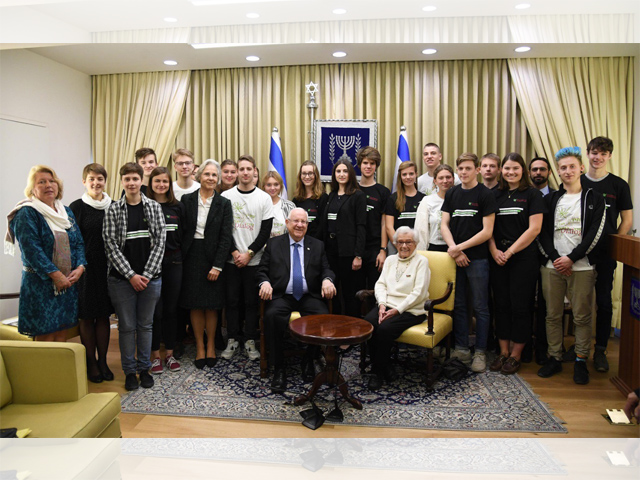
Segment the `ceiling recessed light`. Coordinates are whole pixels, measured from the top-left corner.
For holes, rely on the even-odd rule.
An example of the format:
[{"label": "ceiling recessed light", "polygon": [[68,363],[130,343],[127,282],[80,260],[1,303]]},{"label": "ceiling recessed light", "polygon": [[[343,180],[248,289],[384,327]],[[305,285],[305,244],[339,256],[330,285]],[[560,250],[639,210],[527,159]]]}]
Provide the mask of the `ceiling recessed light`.
[{"label": "ceiling recessed light", "polygon": [[523,3],[515,6],[516,9],[526,9],[531,7],[531,5],[527,3]]},{"label": "ceiling recessed light", "polygon": [[347,12],[347,10],[342,8],[338,8],[333,10],[332,13],[339,15],[346,14]]},{"label": "ceiling recessed light", "polygon": [[247,13],[246,16],[247,18],[254,19],[258,18],[261,16],[257,13]]},{"label": "ceiling recessed light", "polygon": [[437,50],[432,48],[429,48],[427,49],[422,50],[422,51],[423,54],[428,55],[434,54],[438,51]]},{"label": "ceiling recessed light", "polygon": [[246,59],[248,61],[255,62],[260,60],[260,57],[253,55],[249,55],[251,56],[247,56]]},{"label": "ceiling recessed light", "polygon": [[170,66],[174,66],[178,64],[178,62],[174,60],[166,60],[165,59],[164,64]]},{"label": "ceiling recessed light", "polygon": [[426,12],[434,11],[438,8],[434,6],[426,6],[421,9]]},{"label": "ceiling recessed light", "polygon": [[515,48],[515,51],[519,53],[527,52],[531,50],[531,47],[526,46],[523,46]]},{"label": "ceiling recessed light", "polygon": [[341,51],[337,51],[332,54],[334,57],[339,58],[346,57],[347,55],[347,53]]},{"label": "ceiling recessed light", "polygon": [[177,22],[177,18],[171,17],[165,17],[164,20],[166,22],[172,23]]}]

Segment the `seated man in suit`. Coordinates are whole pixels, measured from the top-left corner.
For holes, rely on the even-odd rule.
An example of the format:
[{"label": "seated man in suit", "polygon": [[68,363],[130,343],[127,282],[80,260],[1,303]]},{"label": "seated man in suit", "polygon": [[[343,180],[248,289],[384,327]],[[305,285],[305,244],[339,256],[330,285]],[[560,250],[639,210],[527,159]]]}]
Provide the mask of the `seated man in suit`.
[{"label": "seated man in suit", "polygon": [[[270,239],[263,254],[256,276],[259,287],[259,295],[262,300],[269,301],[264,313],[265,335],[275,370],[271,388],[274,393],[283,393],[286,388],[286,375],[282,345],[284,334],[287,330],[291,313],[296,310],[303,316],[307,315],[328,313],[328,309],[322,297],[331,299],[337,292],[333,283],[335,276],[329,267],[323,242],[307,235],[308,219],[306,211],[301,208],[294,208],[286,220],[287,233]],[[303,378],[312,380],[315,375],[313,358],[308,352],[303,361]]]}]

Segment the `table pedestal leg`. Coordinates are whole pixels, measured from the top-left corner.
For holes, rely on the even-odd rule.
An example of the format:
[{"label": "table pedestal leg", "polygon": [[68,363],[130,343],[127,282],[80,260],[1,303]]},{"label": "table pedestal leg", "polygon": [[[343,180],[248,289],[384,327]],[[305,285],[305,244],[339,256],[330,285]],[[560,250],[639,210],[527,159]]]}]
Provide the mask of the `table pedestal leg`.
[{"label": "table pedestal leg", "polygon": [[324,370],[316,376],[312,385],[308,393],[299,396],[294,399],[294,405],[301,405],[312,399],[323,384],[335,385],[339,385],[339,389],[344,398],[355,408],[360,410],[363,408],[361,402],[349,394],[346,382],[344,378],[339,372],[336,351],[334,346],[327,346],[325,353],[326,366]]}]

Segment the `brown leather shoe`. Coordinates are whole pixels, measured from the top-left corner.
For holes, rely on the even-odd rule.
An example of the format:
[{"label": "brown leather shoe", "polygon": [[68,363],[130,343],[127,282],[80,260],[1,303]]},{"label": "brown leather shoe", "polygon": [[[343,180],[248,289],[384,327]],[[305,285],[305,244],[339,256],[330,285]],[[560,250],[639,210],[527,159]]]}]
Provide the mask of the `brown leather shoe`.
[{"label": "brown leather shoe", "polygon": [[521,362],[517,360],[513,357],[509,357],[506,361],[502,367],[502,369],[500,370],[502,374],[506,375],[510,375],[514,374],[520,369],[521,363]]},{"label": "brown leather shoe", "polygon": [[507,357],[503,355],[499,355],[501,356],[496,357],[494,361],[491,363],[490,367],[490,371],[495,371],[493,372],[501,371],[504,365],[507,360]]}]

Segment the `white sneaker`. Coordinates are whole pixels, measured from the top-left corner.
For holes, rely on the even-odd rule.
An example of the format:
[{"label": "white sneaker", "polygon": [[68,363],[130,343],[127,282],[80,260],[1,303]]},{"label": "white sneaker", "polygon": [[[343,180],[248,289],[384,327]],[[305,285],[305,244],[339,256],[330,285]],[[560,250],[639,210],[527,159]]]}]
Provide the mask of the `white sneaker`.
[{"label": "white sneaker", "polygon": [[456,359],[460,361],[466,365],[470,364],[472,359],[470,351],[466,350],[466,351],[458,349],[455,349],[451,354],[450,358],[452,359]]},{"label": "white sneaker", "polygon": [[471,370],[476,373],[485,372],[486,368],[486,358],[485,353],[480,352],[476,352],[473,357],[473,360],[471,366]]},{"label": "white sneaker", "polygon": [[223,352],[222,351],[221,357],[228,360],[232,358],[235,354],[239,346],[239,342],[232,338],[229,338],[228,341],[227,346]]},{"label": "white sneaker", "polygon": [[250,360],[256,360],[260,358],[260,352],[256,349],[255,342],[254,340],[247,340],[244,345],[247,355]]}]

